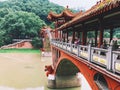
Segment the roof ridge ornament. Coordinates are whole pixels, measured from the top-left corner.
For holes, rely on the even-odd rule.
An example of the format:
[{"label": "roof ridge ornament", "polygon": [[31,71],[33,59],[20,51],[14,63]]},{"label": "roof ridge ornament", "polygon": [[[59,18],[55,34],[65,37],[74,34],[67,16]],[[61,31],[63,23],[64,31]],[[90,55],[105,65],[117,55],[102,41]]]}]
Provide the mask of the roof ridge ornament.
[{"label": "roof ridge ornament", "polygon": [[69,6],[67,4],[66,9],[69,9]]}]

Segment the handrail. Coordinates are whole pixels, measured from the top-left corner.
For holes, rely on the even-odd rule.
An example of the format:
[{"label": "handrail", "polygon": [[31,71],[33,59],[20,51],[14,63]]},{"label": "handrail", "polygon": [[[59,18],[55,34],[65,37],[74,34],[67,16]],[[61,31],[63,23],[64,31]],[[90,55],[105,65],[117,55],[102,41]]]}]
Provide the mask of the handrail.
[{"label": "handrail", "polygon": [[[79,45],[78,45],[70,43],[60,41],[54,40],[52,40],[51,44],[56,45],[54,46],[60,47],[60,48],[65,50],[66,51],[70,52],[78,56],[79,57],[83,58],[91,63],[98,64],[98,65],[103,67],[110,71],[114,72],[112,73],[116,72],[120,74],[120,61],[119,63],[117,57],[120,56],[120,52],[116,51],[113,51],[111,46],[107,49],[98,48],[94,47],[91,47],[91,44],[87,45],[89,46]],[[61,46],[62,44],[62,48]],[[95,49],[95,53],[94,51]]]},{"label": "handrail", "polygon": [[115,54],[120,54],[120,51],[111,51]]},{"label": "handrail", "polygon": [[100,51],[102,51],[109,52],[107,51],[109,50],[100,48],[92,47],[92,49]]}]

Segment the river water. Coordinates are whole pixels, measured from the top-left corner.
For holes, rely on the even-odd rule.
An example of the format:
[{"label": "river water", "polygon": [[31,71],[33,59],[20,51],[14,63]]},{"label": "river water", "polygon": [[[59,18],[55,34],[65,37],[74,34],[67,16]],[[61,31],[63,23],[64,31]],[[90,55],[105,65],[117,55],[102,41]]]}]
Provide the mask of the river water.
[{"label": "river water", "polygon": [[[48,89],[47,86],[47,78],[45,74],[44,67],[46,65],[48,65],[52,64],[51,59],[51,57],[41,57],[40,54],[32,53],[1,53],[0,56],[0,90],[54,90],[52,89]],[[90,86],[85,86],[83,85],[87,85],[85,81],[84,79],[81,81],[84,81],[83,83],[84,83],[81,88],[79,87],[75,88],[59,89],[53,89],[56,90],[90,90],[89,87]]]}]

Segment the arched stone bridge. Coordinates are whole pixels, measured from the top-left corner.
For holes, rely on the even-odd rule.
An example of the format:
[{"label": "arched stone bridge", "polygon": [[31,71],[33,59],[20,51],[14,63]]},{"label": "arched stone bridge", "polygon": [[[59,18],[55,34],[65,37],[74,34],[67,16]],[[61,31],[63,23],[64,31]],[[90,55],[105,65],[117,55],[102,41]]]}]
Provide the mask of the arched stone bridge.
[{"label": "arched stone bridge", "polygon": [[[107,62],[105,58],[101,58],[101,56],[97,56],[95,57],[101,59],[98,61],[94,60],[96,59],[92,57],[97,54],[91,54],[93,55],[89,56],[88,52],[82,50],[80,51],[79,49],[79,54],[78,52],[78,47],[76,47],[73,45],[74,46],[70,48],[69,45],[61,43],[56,41],[52,41],[52,57],[54,69],[54,73],[55,77],[61,77],[67,76],[67,77],[75,75],[79,72],[85,77],[92,89],[93,90],[120,90],[120,79],[119,72],[117,72],[118,66],[116,65],[117,63],[113,66],[117,66],[115,67],[111,67],[115,70],[114,72],[110,70],[109,71],[109,66],[107,66]],[[55,80],[53,87],[55,88],[59,88],[66,87],[65,85],[61,86],[58,86],[63,82],[60,82],[60,83]],[[79,82],[73,83],[66,86],[70,87],[79,86]],[[81,46],[83,48],[89,48],[89,46],[87,47]],[[90,56],[92,60],[88,60],[89,58]],[[100,51],[102,51],[101,49]],[[104,52],[106,52],[105,50]],[[54,78],[56,79],[58,78]],[[57,86],[54,86],[55,85]],[[79,48],[80,49],[80,47]]]}]

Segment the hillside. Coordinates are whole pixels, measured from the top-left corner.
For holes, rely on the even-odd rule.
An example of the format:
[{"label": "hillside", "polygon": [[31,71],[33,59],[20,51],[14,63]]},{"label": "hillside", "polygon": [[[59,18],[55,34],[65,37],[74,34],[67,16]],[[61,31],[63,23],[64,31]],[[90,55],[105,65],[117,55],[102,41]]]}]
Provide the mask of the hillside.
[{"label": "hillside", "polygon": [[56,4],[51,3],[47,0],[7,0],[9,1],[0,2],[0,46],[1,46],[12,43],[12,40],[15,39],[29,38],[31,39],[37,37],[39,37],[39,33],[42,27],[46,25],[53,25],[47,20],[47,16],[48,14],[51,10],[57,13],[59,13],[64,9],[63,7]]},{"label": "hillside", "polygon": [[23,11],[35,13],[37,15],[48,24],[49,23],[46,17],[47,17],[48,14],[51,10],[57,13],[60,13],[64,8],[63,7],[56,4],[52,3],[47,0],[7,0],[9,1],[0,2],[0,8],[5,8],[12,9],[14,11]]}]

